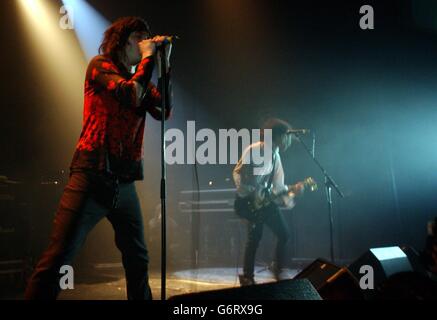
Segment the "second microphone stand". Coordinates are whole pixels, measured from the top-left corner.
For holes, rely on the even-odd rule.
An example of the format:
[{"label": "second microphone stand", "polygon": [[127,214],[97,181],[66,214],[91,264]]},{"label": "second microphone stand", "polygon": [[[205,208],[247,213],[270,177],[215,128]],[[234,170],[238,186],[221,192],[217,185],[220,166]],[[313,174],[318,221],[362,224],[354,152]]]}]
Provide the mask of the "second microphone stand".
[{"label": "second microphone stand", "polygon": [[[315,156],[315,151],[312,152],[302,139],[300,133],[294,132],[293,134],[303,147],[309,155],[314,162],[322,172],[324,176],[324,180],[326,196],[327,201],[328,205],[328,210],[330,226],[330,254],[331,262],[335,262],[334,248],[333,227],[334,223],[333,216],[333,210],[332,191],[333,188],[341,198],[344,198],[344,195],[334,180],[328,173]],[[315,138],[313,141],[313,151],[315,146]]]}]

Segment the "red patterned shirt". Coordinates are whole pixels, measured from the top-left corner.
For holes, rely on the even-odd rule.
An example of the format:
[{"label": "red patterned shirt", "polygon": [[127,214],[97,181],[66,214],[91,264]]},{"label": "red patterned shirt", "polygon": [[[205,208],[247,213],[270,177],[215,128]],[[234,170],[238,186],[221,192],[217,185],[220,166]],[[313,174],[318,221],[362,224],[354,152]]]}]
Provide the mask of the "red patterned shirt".
[{"label": "red patterned shirt", "polygon": [[[86,72],[83,129],[71,165],[71,171],[77,171],[90,170],[114,175],[125,181],[143,180],[143,140],[146,115],[148,111],[156,120],[161,120],[161,97],[158,89],[150,82],[154,66],[154,58],[144,58],[138,66],[135,74],[129,73],[124,67],[118,66],[105,56],[96,56],[90,63]],[[147,89],[140,106],[138,108],[134,81],[139,83]],[[166,111],[166,119],[170,114],[170,106]]]}]

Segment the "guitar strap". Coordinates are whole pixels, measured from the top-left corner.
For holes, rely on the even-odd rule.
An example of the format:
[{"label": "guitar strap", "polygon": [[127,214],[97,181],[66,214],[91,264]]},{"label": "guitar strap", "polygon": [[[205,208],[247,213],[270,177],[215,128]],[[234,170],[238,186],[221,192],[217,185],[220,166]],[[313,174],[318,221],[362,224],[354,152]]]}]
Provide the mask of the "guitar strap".
[{"label": "guitar strap", "polygon": [[274,175],[275,174],[276,158],[276,152],[274,152],[272,156],[272,171],[270,175],[267,187],[268,190],[272,187]]}]

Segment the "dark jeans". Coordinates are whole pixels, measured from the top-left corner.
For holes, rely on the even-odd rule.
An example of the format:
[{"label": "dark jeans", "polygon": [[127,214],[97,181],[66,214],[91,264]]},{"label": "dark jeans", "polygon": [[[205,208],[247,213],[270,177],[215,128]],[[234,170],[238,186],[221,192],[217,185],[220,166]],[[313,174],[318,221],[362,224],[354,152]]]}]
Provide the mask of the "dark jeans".
[{"label": "dark jeans", "polygon": [[85,241],[88,234],[99,221],[106,216],[115,230],[115,244],[122,254],[122,260],[126,275],[128,299],[133,300],[153,299],[148,281],[148,254],[144,239],[143,221],[138,198],[134,183],[118,183],[113,180],[89,173],[73,173],[63,193],[55,218],[50,243],[37,265],[34,272],[29,281],[25,294],[25,299],[56,299],[60,291],[59,279],[61,266],[70,265]]},{"label": "dark jeans", "polygon": [[263,218],[253,222],[248,221],[248,235],[245,249],[243,270],[246,277],[254,277],[254,269],[256,253],[263,234],[264,223],[270,228],[276,237],[277,241],[275,255],[274,272],[278,273],[284,268],[285,253],[286,245],[290,236],[289,228],[281,212],[276,204],[272,203],[262,210],[264,211],[259,215]]}]

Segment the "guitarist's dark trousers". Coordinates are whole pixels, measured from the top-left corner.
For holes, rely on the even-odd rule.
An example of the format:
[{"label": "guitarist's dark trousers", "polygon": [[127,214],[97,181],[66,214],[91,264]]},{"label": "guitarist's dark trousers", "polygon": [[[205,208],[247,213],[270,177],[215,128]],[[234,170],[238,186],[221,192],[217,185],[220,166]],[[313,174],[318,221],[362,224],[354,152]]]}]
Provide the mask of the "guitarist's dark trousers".
[{"label": "guitarist's dark trousers", "polygon": [[271,203],[257,213],[257,218],[247,222],[248,234],[245,250],[244,259],[244,265],[243,269],[245,277],[253,277],[254,275],[255,258],[258,247],[263,234],[264,225],[267,225],[273,232],[277,239],[275,254],[274,268],[273,272],[278,273],[281,271],[284,266],[286,245],[290,236],[290,232],[287,224],[278,206],[274,203]]},{"label": "guitarist's dark trousers", "polygon": [[148,253],[144,239],[143,221],[138,196],[133,182],[119,182],[111,178],[104,177],[93,173],[78,172],[72,174],[62,196],[55,218],[50,243],[37,265],[34,272],[29,281],[25,294],[25,299],[55,299],[60,291],[60,268],[64,265],[71,265],[73,259],[83,244],[88,234],[99,221],[105,217],[109,220],[115,231],[115,243],[122,254],[122,260],[126,275],[128,299],[142,300],[152,298],[148,280]]}]

